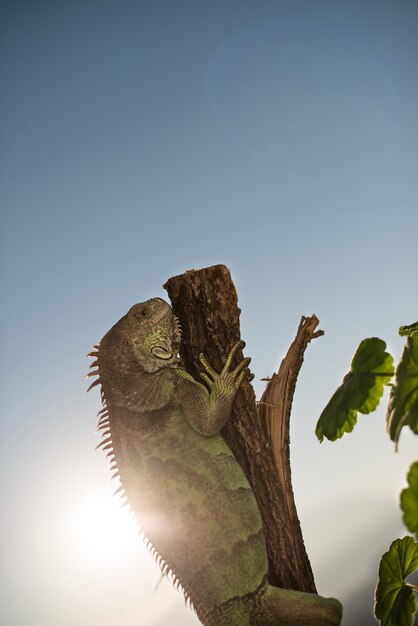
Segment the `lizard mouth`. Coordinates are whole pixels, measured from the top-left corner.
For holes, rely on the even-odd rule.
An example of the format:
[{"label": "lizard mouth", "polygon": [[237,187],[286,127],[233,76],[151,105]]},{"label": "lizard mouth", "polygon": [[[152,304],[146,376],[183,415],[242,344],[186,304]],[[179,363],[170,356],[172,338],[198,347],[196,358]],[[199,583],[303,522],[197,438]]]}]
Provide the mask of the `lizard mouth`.
[{"label": "lizard mouth", "polygon": [[161,342],[153,347],[150,352],[156,357],[160,359],[167,360],[171,359],[173,357],[173,353],[170,351],[165,343]]}]

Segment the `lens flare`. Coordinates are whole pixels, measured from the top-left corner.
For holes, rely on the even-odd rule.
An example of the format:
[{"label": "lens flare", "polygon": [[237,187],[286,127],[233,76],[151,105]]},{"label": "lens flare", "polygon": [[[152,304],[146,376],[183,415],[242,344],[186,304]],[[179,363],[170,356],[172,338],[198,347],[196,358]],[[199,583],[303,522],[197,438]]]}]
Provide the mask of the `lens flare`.
[{"label": "lens flare", "polygon": [[116,556],[126,551],[134,544],[138,544],[138,528],[132,515],[117,499],[109,497],[108,492],[101,494],[92,494],[79,502],[79,507],[74,511],[69,520],[69,527],[72,546],[86,558],[98,560],[107,559],[111,556]]}]

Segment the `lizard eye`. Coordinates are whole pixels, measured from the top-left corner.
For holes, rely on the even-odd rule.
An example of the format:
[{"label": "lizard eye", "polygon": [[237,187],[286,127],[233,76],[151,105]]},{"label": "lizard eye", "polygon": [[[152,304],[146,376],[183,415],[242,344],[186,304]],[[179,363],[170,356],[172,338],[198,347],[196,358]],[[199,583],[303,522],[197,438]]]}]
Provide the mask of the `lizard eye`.
[{"label": "lizard eye", "polygon": [[172,353],[164,343],[163,341],[155,346],[151,349],[151,353],[156,357],[160,359],[167,360],[172,358],[173,354]]},{"label": "lizard eye", "polygon": [[134,305],[129,312],[129,316],[130,315],[137,318],[142,318],[147,317],[147,316],[149,312],[149,308],[147,304],[137,304],[139,305]]}]

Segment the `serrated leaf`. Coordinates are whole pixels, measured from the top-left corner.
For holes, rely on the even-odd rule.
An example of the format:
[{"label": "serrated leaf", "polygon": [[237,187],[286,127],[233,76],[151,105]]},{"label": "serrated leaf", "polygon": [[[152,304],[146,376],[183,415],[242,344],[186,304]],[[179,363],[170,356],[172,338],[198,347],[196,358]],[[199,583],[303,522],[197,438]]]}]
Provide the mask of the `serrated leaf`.
[{"label": "serrated leaf", "polygon": [[407,475],[408,487],[403,490],[400,497],[401,508],[403,512],[403,520],[406,528],[418,537],[418,462],[415,462],[411,467]]},{"label": "serrated leaf", "polygon": [[407,337],[404,350],[396,370],[395,381],[391,391],[387,415],[387,425],[390,438],[397,444],[399,440],[400,432],[405,425],[408,425],[415,434],[418,434],[418,332],[414,332]]},{"label": "serrated leaf", "polygon": [[389,549],[382,557],[379,567],[379,581],[376,589],[375,606],[375,615],[380,622],[381,626],[412,626],[416,609],[416,602],[414,589],[404,580],[418,568],[418,543],[410,536],[394,540]]},{"label": "serrated leaf", "polygon": [[390,380],[394,373],[393,359],[391,355],[385,351],[386,343],[378,338],[369,338],[362,341],[356,351],[352,360],[350,372],[344,377],[342,385],[338,388],[321,414],[315,432],[318,439],[322,442],[324,437],[334,441],[347,432],[351,432],[356,424],[358,411],[365,414],[375,410],[380,402],[384,387]]}]

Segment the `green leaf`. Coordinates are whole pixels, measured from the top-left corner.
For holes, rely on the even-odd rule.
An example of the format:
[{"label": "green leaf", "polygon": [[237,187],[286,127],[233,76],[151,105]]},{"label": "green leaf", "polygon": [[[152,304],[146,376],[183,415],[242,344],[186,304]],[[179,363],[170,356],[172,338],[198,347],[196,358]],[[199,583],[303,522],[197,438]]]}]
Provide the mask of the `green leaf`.
[{"label": "green leaf", "polygon": [[388,384],[394,373],[393,357],[385,351],[386,343],[378,338],[369,338],[362,341],[356,351],[352,360],[350,372],[344,377],[342,385],[338,388],[321,414],[315,432],[318,439],[322,442],[324,437],[334,441],[339,438],[346,432],[351,432],[357,421],[357,412],[367,414],[376,409],[383,393],[384,385]]},{"label": "green leaf", "polygon": [[387,415],[387,425],[390,437],[397,445],[401,430],[407,424],[415,434],[418,434],[418,332],[412,332],[407,338],[403,353],[396,370],[395,381],[391,391]]},{"label": "green leaf", "polygon": [[401,508],[403,512],[403,520],[407,529],[413,533],[418,539],[418,462],[415,462],[411,467],[407,475],[407,479],[409,486],[402,491],[400,498]]},{"label": "green leaf", "polygon": [[418,333],[418,322],[416,322],[410,325],[401,326],[399,329],[399,335],[402,336],[407,336],[412,335],[416,333]]},{"label": "green leaf", "polygon": [[347,403],[344,384],[338,388],[325,408],[322,412],[317,424],[315,432],[318,439],[322,442],[324,437],[333,441],[343,436],[344,433],[352,431],[357,421],[357,411],[350,408]]},{"label": "green leaf", "polygon": [[380,622],[381,626],[412,626],[417,607],[414,592],[414,587],[404,580],[418,568],[418,543],[410,536],[394,540],[389,549],[382,557],[379,567],[379,581],[376,589],[375,606],[375,615]]}]

